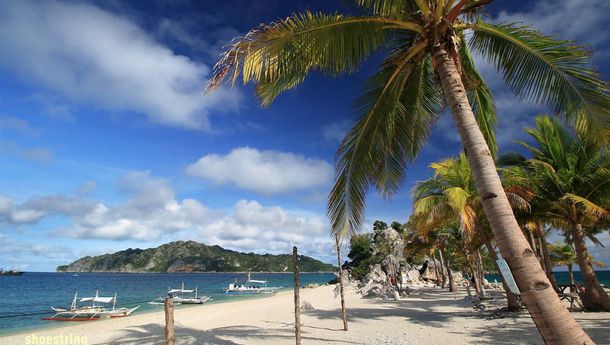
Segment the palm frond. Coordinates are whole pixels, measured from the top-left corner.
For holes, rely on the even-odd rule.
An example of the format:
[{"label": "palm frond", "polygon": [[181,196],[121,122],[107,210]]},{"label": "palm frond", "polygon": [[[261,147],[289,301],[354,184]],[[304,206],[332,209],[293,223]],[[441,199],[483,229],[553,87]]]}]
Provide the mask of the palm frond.
[{"label": "palm frond", "polygon": [[503,73],[505,80],[519,97],[550,106],[557,114],[562,114],[574,123],[577,115],[581,110],[590,122],[606,130],[610,127],[610,100],[607,83],[603,81],[595,71],[589,68],[590,52],[583,47],[574,45],[571,41],[559,40],[543,35],[527,26],[519,26],[515,24],[503,24],[493,25],[479,20],[473,27],[473,33],[470,43],[471,48],[481,54],[493,63],[497,69]]},{"label": "palm frond", "polygon": [[241,75],[243,82],[265,83],[258,90],[262,105],[268,105],[279,92],[295,87],[301,82],[309,71],[318,70],[332,76],[355,72],[361,62],[384,43],[388,31],[418,32],[422,28],[415,23],[382,17],[347,17],[340,15],[305,12],[301,14],[296,14],[283,20],[262,26],[249,32],[245,37],[238,39],[230,45],[214,68],[213,75],[208,85],[208,90],[216,90],[227,78],[234,84]]},{"label": "palm frond", "polygon": [[593,202],[587,199],[577,195],[570,193],[566,193],[561,199],[572,203],[577,205],[581,205],[585,210],[587,214],[591,215],[597,218],[606,218],[610,217],[610,213],[602,207],[597,205]]},{"label": "palm frond", "polygon": [[335,183],[328,200],[328,211],[333,233],[341,236],[350,235],[359,230],[363,220],[364,200],[369,185],[375,185],[384,195],[389,196],[397,189],[404,176],[405,166],[416,157],[417,153],[425,141],[437,115],[440,102],[440,91],[436,88],[430,60],[419,61],[419,54],[427,46],[426,41],[416,44],[391,64],[385,64],[384,69],[368,81],[365,94],[358,101],[356,105],[361,117],[341,142],[337,155]]},{"label": "palm frond", "polygon": [[469,196],[468,192],[460,187],[457,186],[448,188],[443,191],[447,198],[448,203],[454,211],[459,212],[466,207]]},{"label": "palm frond", "polygon": [[364,8],[374,15],[384,16],[394,18],[402,18],[405,16],[409,16],[417,10],[417,6],[414,0],[410,0],[356,0],[356,4]]}]

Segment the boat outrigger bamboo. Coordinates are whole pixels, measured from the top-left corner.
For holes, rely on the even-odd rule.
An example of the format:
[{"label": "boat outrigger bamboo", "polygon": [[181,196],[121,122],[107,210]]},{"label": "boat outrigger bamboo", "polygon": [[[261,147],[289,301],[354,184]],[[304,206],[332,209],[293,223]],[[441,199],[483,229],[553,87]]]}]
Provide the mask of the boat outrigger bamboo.
[{"label": "boat outrigger bamboo", "polygon": [[[75,295],[71,305],[68,309],[51,307],[52,310],[56,312],[52,317],[41,318],[44,320],[59,321],[90,321],[128,316],[141,306],[139,305],[133,308],[116,308],[117,294],[112,297],[103,297],[99,296],[97,290],[95,297],[85,297],[78,300],[78,293],[75,293]],[[83,306],[78,305],[79,302],[91,302],[91,305]],[[112,303],[112,310],[104,306]]]},{"label": "boat outrigger bamboo", "polygon": [[[184,289],[184,282],[180,289],[174,289],[168,288],[168,297],[160,297],[148,303],[151,304],[162,304],[171,295],[173,300],[174,304],[202,304],[206,302],[212,298],[209,296],[198,296],[198,287],[195,288],[195,290],[189,289]],[[192,294],[194,291],[194,297],[185,296],[185,294]]]},{"label": "boat outrigger bamboo", "polygon": [[[273,293],[277,291],[284,286],[267,286],[267,280],[257,280],[251,279],[250,273],[248,273],[246,282],[243,284],[231,283],[225,290],[225,294],[260,294]],[[258,285],[253,284],[262,284],[262,286]]]}]

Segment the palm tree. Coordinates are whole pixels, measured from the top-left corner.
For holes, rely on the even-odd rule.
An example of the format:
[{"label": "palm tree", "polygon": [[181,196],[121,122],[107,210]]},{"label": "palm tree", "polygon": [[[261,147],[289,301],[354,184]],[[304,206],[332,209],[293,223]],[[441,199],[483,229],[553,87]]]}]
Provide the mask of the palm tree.
[{"label": "palm tree", "polygon": [[450,110],[463,143],[487,215],[502,255],[508,263],[522,293],[522,297],[546,343],[592,343],[559,300],[521,231],[505,195],[492,158],[497,146],[491,136],[495,122],[495,107],[491,92],[477,70],[470,55],[470,48],[493,63],[518,96],[550,106],[558,114],[568,114],[567,119],[575,123],[575,114],[582,114],[581,126],[603,133],[603,139],[608,139],[610,99],[606,93],[607,85],[588,67],[589,53],[587,49],[543,35],[525,26],[486,23],[477,14],[490,0],[355,0],[365,15],[351,16],[305,12],[255,29],[232,43],[216,65],[208,89],[218,88],[225,80],[257,83],[256,92],[262,105],[269,105],[281,92],[298,86],[310,71],[320,71],[329,76],[337,76],[356,71],[362,61],[381,48],[387,55],[378,72],[367,82],[364,94],[358,103],[359,119],[340,144],[336,168],[336,181],[328,200],[328,210],[333,232],[343,238],[358,231],[363,223],[366,192],[372,184],[386,196],[394,194],[405,176],[405,166],[414,160],[445,104]]},{"label": "palm tree", "polygon": [[584,306],[589,309],[610,311],[610,297],[601,286],[593,269],[585,239],[589,235],[600,229],[600,224],[605,224],[610,217],[610,151],[589,139],[586,135],[579,133],[571,133],[562,126],[559,121],[548,116],[537,116],[535,128],[525,130],[533,137],[535,144],[520,142],[522,146],[531,152],[533,157],[528,160],[515,153],[502,160],[508,162],[512,161],[523,168],[522,172],[536,187],[537,202],[544,211],[543,215],[550,222],[564,229],[570,236],[574,244],[580,270],[583,276],[585,291],[582,298]]},{"label": "palm tree", "polygon": [[[465,156],[463,152],[458,159],[453,158],[429,165],[434,169],[434,177],[418,183],[413,191],[414,209],[412,215],[412,224],[424,232],[433,230],[439,227],[443,228],[454,222],[459,223],[468,247],[473,247],[477,257],[472,257],[473,253],[466,253],[470,260],[476,259],[479,255],[479,247],[482,242],[486,247],[493,261],[497,265],[497,256],[487,231],[488,223],[483,215],[481,200],[478,196],[474,183],[472,173]],[[529,207],[528,200],[529,194],[518,188],[512,188],[506,191],[513,207],[520,210]],[[520,305],[515,296],[503,281],[503,285],[507,298],[507,309],[516,310],[520,309]],[[479,235],[477,241],[474,240],[475,235]],[[480,282],[475,278],[475,286]],[[519,194],[524,193],[528,195]]]},{"label": "palm tree", "polygon": [[342,268],[341,255],[341,242],[338,236],[335,239],[335,245],[337,257],[338,267],[338,279],[340,290],[341,308],[343,325],[344,327],[344,331],[348,331],[347,315],[345,303],[344,292],[343,272]]},{"label": "palm tree", "polygon": [[575,281],[573,273],[573,264],[577,263],[577,257],[572,246],[570,244],[557,242],[557,243],[549,245],[550,254],[553,265],[558,266],[567,266],[569,275],[570,286],[572,287],[575,285]]}]

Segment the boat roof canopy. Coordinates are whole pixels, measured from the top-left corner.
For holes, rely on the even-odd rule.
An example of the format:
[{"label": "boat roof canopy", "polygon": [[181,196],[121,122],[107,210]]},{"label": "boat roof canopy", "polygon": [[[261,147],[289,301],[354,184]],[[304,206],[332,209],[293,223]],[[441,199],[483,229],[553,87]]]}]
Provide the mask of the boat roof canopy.
[{"label": "boat roof canopy", "polygon": [[167,292],[169,293],[192,293],[196,290],[177,289],[172,289]]},{"label": "boat roof canopy", "polygon": [[80,302],[92,302],[107,303],[111,303],[114,301],[114,297],[101,297],[97,296],[95,297],[88,297],[82,298],[81,297]]},{"label": "boat roof canopy", "polygon": [[264,280],[256,280],[250,279],[249,282],[255,283],[259,283],[264,284],[268,281]]}]

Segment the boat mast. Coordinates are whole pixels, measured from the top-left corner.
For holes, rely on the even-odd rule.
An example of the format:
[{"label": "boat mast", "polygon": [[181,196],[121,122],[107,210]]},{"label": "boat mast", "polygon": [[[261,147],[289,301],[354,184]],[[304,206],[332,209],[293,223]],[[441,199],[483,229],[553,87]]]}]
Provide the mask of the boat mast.
[{"label": "boat mast", "polygon": [[117,293],[116,291],[114,297],[113,302],[113,306],[112,310],[114,311],[115,310],[115,306],[117,297]]},{"label": "boat mast", "polygon": [[71,309],[75,309],[76,308],[77,298],[77,293],[79,292],[75,292],[75,295],[71,305]]}]

